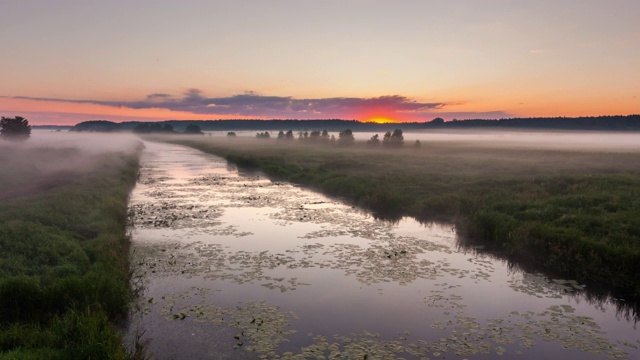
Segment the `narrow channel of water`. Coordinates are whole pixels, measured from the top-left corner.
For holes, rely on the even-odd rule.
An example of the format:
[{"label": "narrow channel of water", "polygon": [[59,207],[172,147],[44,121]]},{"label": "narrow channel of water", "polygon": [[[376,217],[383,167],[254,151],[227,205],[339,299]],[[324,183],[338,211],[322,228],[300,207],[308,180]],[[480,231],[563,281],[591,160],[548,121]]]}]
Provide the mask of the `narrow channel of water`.
[{"label": "narrow channel of water", "polygon": [[141,295],[131,316],[128,339],[140,332],[149,352],[160,359],[329,358],[344,359],[497,358],[539,359],[544,358],[640,358],[640,335],[633,320],[616,311],[614,303],[589,301],[583,294],[583,286],[573,281],[554,279],[510,269],[504,261],[457,246],[455,228],[436,224],[425,226],[409,218],[393,224],[373,218],[370,214],[319,194],[285,183],[271,181],[257,173],[241,173],[223,159],[185,147],[147,142],[139,182],[132,194],[130,206],[133,245],[132,262]]}]

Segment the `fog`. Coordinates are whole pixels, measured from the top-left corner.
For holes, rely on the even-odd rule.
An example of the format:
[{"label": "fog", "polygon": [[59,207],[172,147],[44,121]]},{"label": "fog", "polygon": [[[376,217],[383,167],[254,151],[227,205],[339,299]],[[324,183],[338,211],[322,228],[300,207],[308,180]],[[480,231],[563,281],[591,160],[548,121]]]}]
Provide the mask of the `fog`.
[{"label": "fog", "polygon": [[[640,152],[640,133],[632,132],[504,131],[498,130],[460,130],[444,131],[404,132],[405,143],[403,160],[396,166],[431,166],[444,173],[465,173],[471,176],[478,176],[525,171],[538,174],[625,171],[634,173],[638,171],[636,154]],[[107,153],[134,153],[143,142],[133,133],[93,133],[59,132],[47,130],[34,130],[30,139],[24,142],[0,141],[0,198],[3,194],[22,194],[30,190],[62,185],[80,174],[93,172],[107,164]],[[271,132],[271,139],[255,139],[256,131],[239,131],[236,138],[227,137],[225,132],[209,132],[202,136],[192,136],[203,141],[223,142],[229,147],[239,149],[262,149],[264,153],[291,148],[308,150],[311,158],[316,151],[330,151],[329,157],[339,156],[354,157],[354,161],[365,161],[357,158],[360,154],[385,154],[398,149],[370,148],[362,144],[376,133],[360,132],[354,133],[357,142],[356,146],[335,148],[322,144],[314,144],[304,141],[277,141],[277,132]],[[415,151],[413,145],[417,139],[421,142],[421,151]],[[183,135],[173,135],[167,139],[185,138]],[[338,137],[338,132],[329,132],[332,136]]]},{"label": "fog", "polygon": [[625,133],[617,132],[565,131],[515,131],[485,130],[462,130],[454,132],[406,132],[404,141],[439,142],[453,142],[474,145],[480,144],[493,147],[507,147],[538,149],[554,149],[600,151],[640,151],[640,133],[635,132]]},{"label": "fog", "polygon": [[[454,130],[404,131],[405,144],[409,145],[418,140],[424,145],[431,143],[449,143],[461,146],[475,146],[482,145],[486,147],[499,148],[546,149],[585,151],[627,152],[640,151],[640,132],[605,132],[583,131],[527,131],[491,130],[479,129],[477,130]],[[382,141],[385,132],[353,132],[356,141],[366,141],[377,133]],[[238,137],[254,137],[258,131],[235,131]],[[206,132],[215,137],[226,136],[226,131]],[[270,139],[276,139],[278,131],[272,131]],[[338,137],[338,132],[329,132],[329,134]],[[299,132],[294,132],[296,140]]]},{"label": "fog", "polygon": [[[109,152],[129,152],[135,150],[140,141],[138,137],[131,133],[84,133],[63,131],[59,132],[48,130],[33,130],[31,137],[23,146],[32,147],[76,148],[84,153],[92,155]],[[3,141],[2,143],[7,143],[11,144],[11,142]]]},{"label": "fog", "polygon": [[107,157],[106,154],[129,154],[134,153],[141,143],[137,137],[131,134],[84,134],[65,132],[55,132],[39,130],[33,130],[30,139],[23,141],[0,141],[0,199],[4,199],[26,195],[35,192],[54,188],[71,182],[80,175],[92,173],[115,161],[121,160],[122,156]]}]

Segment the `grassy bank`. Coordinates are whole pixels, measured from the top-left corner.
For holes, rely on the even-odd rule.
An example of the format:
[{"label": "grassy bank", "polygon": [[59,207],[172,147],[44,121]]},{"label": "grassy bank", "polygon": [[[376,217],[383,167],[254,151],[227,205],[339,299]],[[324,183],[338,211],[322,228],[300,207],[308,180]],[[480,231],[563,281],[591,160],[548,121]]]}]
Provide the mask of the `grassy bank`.
[{"label": "grassy bank", "polygon": [[640,172],[638,154],[558,150],[539,150],[491,145],[452,143],[425,143],[419,148],[406,147],[402,149],[369,148],[363,143],[345,147],[261,139],[196,137],[164,139],[222,156],[241,166],[258,169],[273,177],[287,180],[321,190],[331,195],[342,197],[385,217],[413,216],[423,221],[444,221],[456,224],[459,232],[469,241],[485,245],[509,258],[594,284],[601,284],[614,289],[619,296],[640,299],[640,212]]},{"label": "grassy bank", "polygon": [[126,317],[130,297],[128,260],[129,242],[125,234],[127,218],[126,211],[128,194],[135,182],[138,171],[137,153],[107,153],[88,155],[75,148],[44,148],[23,145],[19,146],[3,146],[0,155],[0,295],[0,359],[123,359],[135,356],[126,352],[115,324]]}]

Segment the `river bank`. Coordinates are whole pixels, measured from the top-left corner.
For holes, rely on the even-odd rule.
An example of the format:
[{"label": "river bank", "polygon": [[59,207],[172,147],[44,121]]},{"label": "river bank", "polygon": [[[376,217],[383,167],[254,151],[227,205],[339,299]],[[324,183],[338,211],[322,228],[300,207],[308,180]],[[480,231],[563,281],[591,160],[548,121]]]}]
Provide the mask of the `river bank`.
[{"label": "river bank", "polygon": [[50,135],[36,134],[25,144],[1,144],[0,161],[0,279],[0,358],[15,359],[134,359],[143,357],[143,353],[125,350],[119,328],[128,314],[131,297],[129,285],[129,240],[126,235],[128,194],[137,179],[140,142],[131,137],[84,136],[78,143],[76,137],[60,134]]}]

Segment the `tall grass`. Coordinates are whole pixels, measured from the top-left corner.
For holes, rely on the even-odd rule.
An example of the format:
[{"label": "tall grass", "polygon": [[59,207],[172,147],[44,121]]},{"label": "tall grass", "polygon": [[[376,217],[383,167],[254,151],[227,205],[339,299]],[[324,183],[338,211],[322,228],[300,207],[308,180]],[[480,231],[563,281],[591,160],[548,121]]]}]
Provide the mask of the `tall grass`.
[{"label": "tall grass", "polygon": [[[68,149],[53,149],[5,148],[2,167],[10,171],[0,173],[0,183],[4,185],[0,192],[4,199],[0,204],[0,358],[13,359],[125,359],[133,356],[125,351],[120,334],[115,325],[126,317],[129,302],[128,269],[129,238],[125,235],[127,199],[138,173],[138,162],[136,153],[112,153],[90,156]],[[63,173],[43,171],[44,162],[78,163],[78,167],[67,167]],[[10,162],[6,159],[23,159]],[[38,152],[47,156],[38,157]]]},{"label": "tall grass", "polygon": [[385,149],[367,147],[362,143],[349,147],[336,147],[288,142],[209,138],[160,139],[190,146],[221,156],[239,165],[258,169],[273,177],[287,180],[318,189],[368,208],[378,215],[393,218],[409,215],[424,221],[442,221],[456,224],[459,232],[468,241],[480,243],[513,260],[534,264],[549,271],[610,288],[619,296],[640,300],[640,198],[640,171],[637,153],[616,153],[558,150],[537,150],[450,143],[424,144],[421,148]]}]

